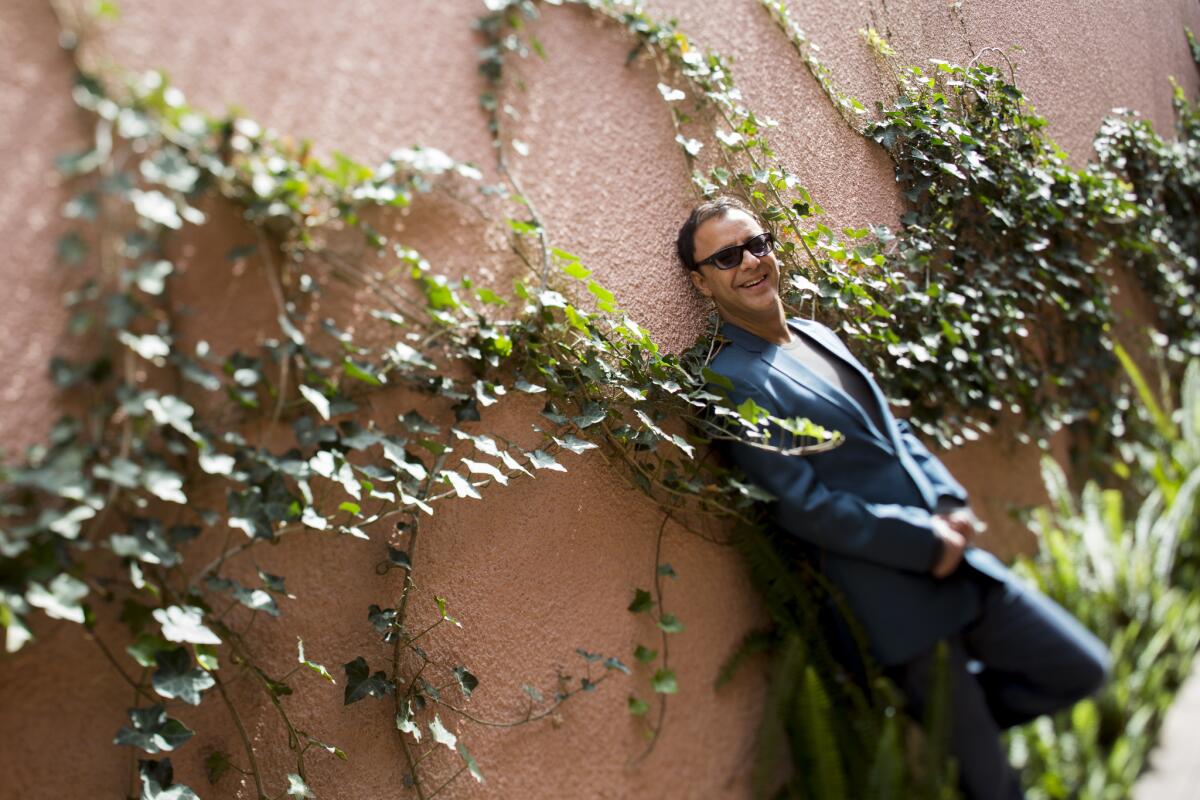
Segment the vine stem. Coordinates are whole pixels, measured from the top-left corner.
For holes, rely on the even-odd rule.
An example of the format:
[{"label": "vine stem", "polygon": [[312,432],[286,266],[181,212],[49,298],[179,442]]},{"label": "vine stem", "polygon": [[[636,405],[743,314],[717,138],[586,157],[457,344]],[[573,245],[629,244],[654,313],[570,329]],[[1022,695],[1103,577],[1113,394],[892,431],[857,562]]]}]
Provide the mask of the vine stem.
[{"label": "vine stem", "polygon": [[[396,628],[402,628],[406,618],[408,601],[413,587],[412,570],[415,559],[417,538],[420,526],[418,512],[414,509],[406,509],[411,518],[411,531],[408,544],[408,566],[404,568],[404,583],[400,601],[397,605]],[[394,711],[398,719],[402,714],[402,705],[408,698],[416,681],[411,681],[403,696],[396,686],[400,683],[400,665],[402,649],[409,641],[397,632],[396,640],[393,645],[392,672]],[[426,796],[417,768],[419,760],[415,759],[404,732],[397,729],[403,753],[419,800],[428,800],[432,795]],[[426,500],[450,450],[450,444],[453,434],[448,432],[445,447],[437,456],[428,474],[420,498],[422,502]]]},{"label": "vine stem", "polygon": [[234,722],[251,767],[251,771],[257,792],[258,800],[269,800],[264,790],[261,773],[258,765],[253,746],[250,741],[240,715],[228,696],[223,683],[216,671],[210,673],[213,677],[218,691]]},{"label": "vine stem", "polygon": [[[531,708],[530,713],[520,720],[500,722],[477,717],[461,708],[435,698],[430,698],[435,704],[459,715],[473,723],[488,727],[501,728],[512,728],[538,721],[549,716],[570,699],[584,690],[579,687],[563,694],[555,703],[534,715]],[[597,687],[610,676],[612,672],[607,672],[589,683],[593,688]]]},{"label": "vine stem", "polygon": [[134,689],[137,696],[141,696],[153,703],[159,702],[159,699],[147,692],[139,682],[136,682],[126,673],[107,646],[93,631],[86,631],[87,638],[96,643],[113,668],[120,675],[122,679]]},{"label": "vine stem", "polygon": [[[665,613],[662,589],[662,575],[660,571],[662,547],[667,522],[671,519],[671,515],[668,511],[664,515],[657,534],[655,554],[654,575],[655,601],[658,608],[660,620]],[[668,695],[660,692],[658,716],[656,723],[652,728],[653,735],[647,747],[635,762],[642,761],[651,754],[659,740],[666,716]],[[662,669],[669,670],[669,634],[660,627],[662,656]]]}]

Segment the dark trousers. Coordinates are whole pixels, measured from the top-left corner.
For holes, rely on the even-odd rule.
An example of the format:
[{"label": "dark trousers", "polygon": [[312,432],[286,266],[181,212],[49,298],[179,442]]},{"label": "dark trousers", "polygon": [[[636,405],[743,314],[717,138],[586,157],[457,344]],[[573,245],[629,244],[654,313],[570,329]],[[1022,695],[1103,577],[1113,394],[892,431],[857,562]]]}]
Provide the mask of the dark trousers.
[{"label": "dark trousers", "polygon": [[[1109,659],[1105,646],[1060,606],[1012,576],[1002,583],[963,565],[978,580],[982,603],[979,617],[948,641],[950,689],[950,753],[957,759],[961,789],[968,800],[1011,800],[1024,797],[1017,774],[1008,761],[1000,741],[1001,730],[1065,708],[1097,691],[1108,677]],[[911,714],[921,720],[936,665],[936,650],[887,671],[909,698]]]}]

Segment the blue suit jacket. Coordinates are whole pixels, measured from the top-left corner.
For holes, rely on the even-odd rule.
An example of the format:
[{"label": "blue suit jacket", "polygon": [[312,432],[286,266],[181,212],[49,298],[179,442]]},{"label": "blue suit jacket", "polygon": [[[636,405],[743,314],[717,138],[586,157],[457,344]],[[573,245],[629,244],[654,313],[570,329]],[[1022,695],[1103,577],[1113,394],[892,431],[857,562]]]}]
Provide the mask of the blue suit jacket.
[{"label": "blue suit jacket", "polygon": [[731,398],[737,404],[749,398],[779,417],[804,417],[843,434],[845,442],[828,452],[804,456],[787,456],[746,445],[733,445],[732,459],[755,482],[776,497],[775,516],[778,526],[822,550],[825,574],[841,591],[864,628],[874,656],[885,665],[901,663],[917,656],[979,615],[979,593],[972,571],[1007,581],[1009,571],[988,552],[969,547],[961,567],[946,579],[935,579],[930,571],[940,554],[940,544],[931,528],[931,516],[936,506],[966,504],[966,491],[913,434],[907,422],[894,419],[875,381],[830,329],[813,321],[790,319],[788,324],[864,375],[886,429],[880,431],[856,401],[809,370],[788,352],[728,322],[720,332],[729,340],[710,366],[733,383]]}]

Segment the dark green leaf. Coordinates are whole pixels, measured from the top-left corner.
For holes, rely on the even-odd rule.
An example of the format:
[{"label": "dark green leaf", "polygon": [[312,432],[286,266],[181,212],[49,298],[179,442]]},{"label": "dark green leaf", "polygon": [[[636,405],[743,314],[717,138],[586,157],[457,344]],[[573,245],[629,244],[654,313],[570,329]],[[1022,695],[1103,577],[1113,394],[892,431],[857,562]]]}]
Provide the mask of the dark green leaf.
[{"label": "dark green leaf", "polygon": [[369,675],[369,668],[366,661],[360,656],[344,665],[347,681],[344,696],[344,705],[348,705],[369,696],[382,698],[394,692],[395,687],[383,671],[376,671],[373,675]]},{"label": "dark green leaf", "polygon": [[652,609],[654,605],[653,598],[650,592],[639,588],[635,590],[635,595],[633,600],[628,607],[629,612],[640,613],[648,611]]}]

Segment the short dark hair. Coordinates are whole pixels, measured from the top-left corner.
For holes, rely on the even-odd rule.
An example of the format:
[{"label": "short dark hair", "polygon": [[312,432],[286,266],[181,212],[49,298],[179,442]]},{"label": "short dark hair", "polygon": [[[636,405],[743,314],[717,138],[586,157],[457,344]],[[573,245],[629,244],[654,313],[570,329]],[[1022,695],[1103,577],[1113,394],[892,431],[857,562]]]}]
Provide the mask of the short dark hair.
[{"label": "short dark hair", "polygon": [[677,238],[677,253],[684,268],[690,272],[696,270],[694,235],[699,226],[711,218],[722,216],[732,210],[742,211],[752,217],[757,216],[738,199],[727,196],[721,196],[702,202],[694,208],[680,229]]}]

